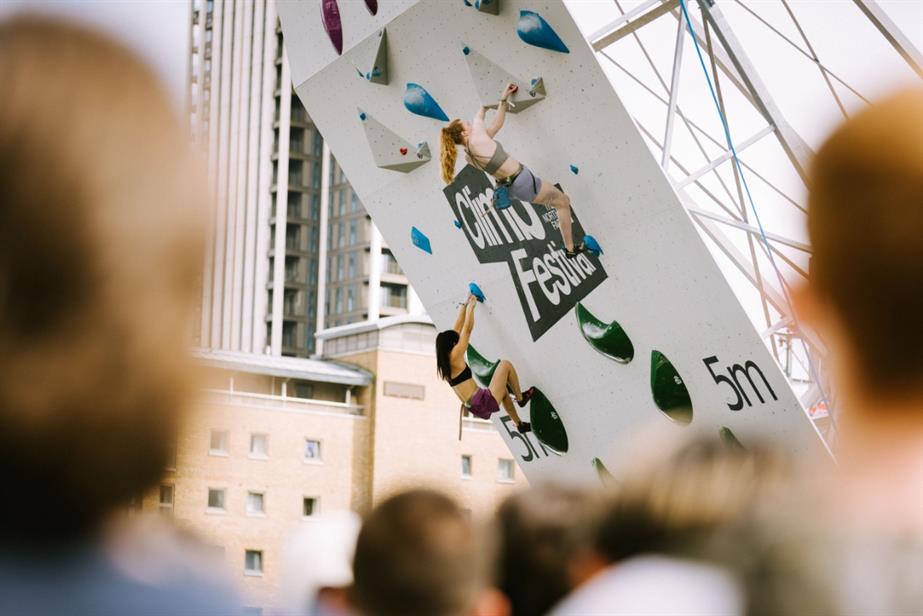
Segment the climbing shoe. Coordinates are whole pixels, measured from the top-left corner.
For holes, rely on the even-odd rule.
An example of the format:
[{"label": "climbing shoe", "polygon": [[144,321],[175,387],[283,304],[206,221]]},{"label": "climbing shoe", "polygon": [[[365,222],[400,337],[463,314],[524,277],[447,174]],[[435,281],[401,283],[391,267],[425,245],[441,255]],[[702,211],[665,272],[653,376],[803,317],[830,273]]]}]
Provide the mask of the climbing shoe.
[{"label": "climbing shoe", "polygon": [[517,427],[517,429],[520,434],[524,434],[532,431],[530,422],[521,421]]},{"label": "climbing shoe", "polygon": [[579,254],[587,252],[587,248],[584,242],[582,242],[575,246],[573,250],[565,250],[565,256],[570,259],[576,258]]},{"label": "climbing shoe", "polygon": [[520,408],[525,407],[533,396],[535,392],[535,387],[531,387],[526,390],[522,392],[522,396],[520,400],[517,400],[517,403]]}]

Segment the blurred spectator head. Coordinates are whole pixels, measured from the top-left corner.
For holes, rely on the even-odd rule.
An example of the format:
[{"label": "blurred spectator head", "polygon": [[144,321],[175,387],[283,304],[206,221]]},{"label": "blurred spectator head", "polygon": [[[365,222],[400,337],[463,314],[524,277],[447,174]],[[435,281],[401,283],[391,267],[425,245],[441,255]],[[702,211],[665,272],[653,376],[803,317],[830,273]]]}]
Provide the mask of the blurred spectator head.
[{"label": "blurred spectator head", "polygon": [[575,587],[605,566],[605,561],[593,550],[593,541],[601,512],[599,492],[580,485],[567,486],[556,484],[546,484],[512,495],[501,504],[496,517],[498,551],[496,568],[497,586],[510,600],[512,616],[525,616],[545,613]]},{"label": "blurred spectator head", "polygon": [[681,555],[688,551],[695,551],[715,533],[739,522],[753,509],[785,488],[790,477],[786,461],[773,450],[748,442],[747,448],[702,434],[674,444],[662,443],[657,449],[657,454],[631,468],[624,474],[608,504],[597,538],[597,550],[611,562],[617,562],[645,553],[655,553]]},{"label": "blurred spectator head", "polygon": [[0,248],[0,473],[17,505],[0,508],[0,534],[4,541],[56,543],[92,533],[115,508],[157,481],[164,468],[178,418],[186,406],[191,374],[185,354],[200,267],[204,195],[199,166],[191,156],[188,139],[151,69],[120,45],[96,33],[45,18],[22,16],[0,22]]},{"label": "blurred spectator head", "polygon": [[352,598],[358,612],[366,616],[467,616],[475,612],[485,587],[485,571],[479,537],[465,512],[448,496],[429,490],[412,490],[392,497],[379,504],[364,521],[356,546]]},{"label": "blurred spectator head", "polygon": [[919,399],[923,394],[923,330],[920,326],[923,309],[923,121],[923,90],[901,92],[854,115],[838,128],[817,153],[810,172],[808,208],[808,228],[813,250],[809,289],[797,295],[799,310],[831,347],[830,352],[841,390],[861,406],[873,400]]}]

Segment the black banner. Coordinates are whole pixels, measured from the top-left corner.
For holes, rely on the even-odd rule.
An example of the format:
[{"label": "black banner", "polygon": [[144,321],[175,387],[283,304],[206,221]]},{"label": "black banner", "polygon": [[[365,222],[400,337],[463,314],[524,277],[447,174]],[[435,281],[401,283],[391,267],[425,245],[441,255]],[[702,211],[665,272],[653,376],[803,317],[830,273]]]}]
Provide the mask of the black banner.
[{"label": "black banner", "polygon": [[[533,341],[539,338],[603,281],[608,277],[598,258],[588,253],[581,254],[575,259],[566,259],[555,209],[514,200],[511,207],[498,211],[492,207],[493,186],[487,174],[468,164],[444,191],[455,216],[459,221],[473,251],[481,263],[507,262]],[[573,236],[578,243],[585,234],[575,213],[572,218]]]}]

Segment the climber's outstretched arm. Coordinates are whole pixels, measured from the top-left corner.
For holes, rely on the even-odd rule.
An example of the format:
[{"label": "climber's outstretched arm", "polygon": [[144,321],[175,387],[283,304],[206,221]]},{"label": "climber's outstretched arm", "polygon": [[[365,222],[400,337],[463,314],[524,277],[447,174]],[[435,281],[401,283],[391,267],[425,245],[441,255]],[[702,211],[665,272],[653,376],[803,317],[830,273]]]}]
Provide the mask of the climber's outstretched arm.
[{"label": "climber's outstretched arm", "polygon": [[488,134],[492,138],[497,134],[502,127],[504,123],[507,110],[507,102],[512,95],[518,88],[515,84],[511,83],[505,87],[500,99],[500,102],[497,109],[497,112],[494,117],[491,124],[487,129]]},{"label": "climber's outstretched arm", "polygon": [[465,307],[464,320],[460,333],[459,341],[455,348],[463,352],[465,352],[469,343],[470,335],[474,326],[474,310],[478,300],[472,295],[469,297]]}]

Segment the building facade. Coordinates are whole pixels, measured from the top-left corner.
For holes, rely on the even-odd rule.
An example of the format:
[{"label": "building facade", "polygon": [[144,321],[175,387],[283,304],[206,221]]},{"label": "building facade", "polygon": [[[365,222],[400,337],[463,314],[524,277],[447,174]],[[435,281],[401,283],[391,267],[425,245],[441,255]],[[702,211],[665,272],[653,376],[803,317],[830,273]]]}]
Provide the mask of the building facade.
[{"label": "building facade", "polygon": [[288,538],[320,512],[343,510],[365,512],[378,501],[401,489],[428,485],[453,495],[477,517],[489,516],[503,498],[527,482],[490,421],[464,417],[460,428],[457,398],[435,375],[434,326],[424,319],[404,315],[335,328],[319,333],[335,361],[264,356],[224,351],[204,351],[199,356],[210,372],[199,410],[188,421],[177,444],[176,455],[160,485],[142,498],[142,509],[170,516],[180,527],[194,532],[214,547],[241,588],[247,605],[265,611],[277,606],[281,580],[281,554]]},{"label": "building facade", "polygon": [[314,334],[317,330],[388,315],[423,312],[423,307],[292,89],[291,76],[273,1],[242,2],[195,0],[191,4],[188,106],[192,131],[208,163],[209,185],[216,205],[211,214],[209,244],[203,269],[201,306],[196,325],[196,336],[202,348],[304,357],[320,354]]}]

